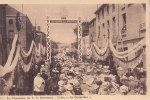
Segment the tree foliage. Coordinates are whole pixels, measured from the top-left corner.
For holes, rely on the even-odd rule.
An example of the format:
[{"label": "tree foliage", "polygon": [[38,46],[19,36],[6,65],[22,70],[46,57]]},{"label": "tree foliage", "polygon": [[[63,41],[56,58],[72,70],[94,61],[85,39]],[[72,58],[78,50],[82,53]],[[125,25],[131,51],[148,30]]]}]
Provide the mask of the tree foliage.
[{"label": "tree foliage", "polygon": [[57,48],[58,50],[58,46],[56,42],[55,41],[51,41],[51,52],[52,56],[54,56],[58,53]]}]

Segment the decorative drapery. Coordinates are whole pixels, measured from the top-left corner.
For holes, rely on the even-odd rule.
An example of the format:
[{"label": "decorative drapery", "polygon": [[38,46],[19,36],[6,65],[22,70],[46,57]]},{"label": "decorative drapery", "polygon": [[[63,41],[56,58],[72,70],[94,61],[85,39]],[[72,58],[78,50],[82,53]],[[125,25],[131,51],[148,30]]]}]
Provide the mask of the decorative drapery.
[{"label": "decorative drapery", "polygon": [[[143,60],[145,55],[144,51],[145,52],[143,47],[145,47],[146,43],[145,38],[141,40],[130,49],[126,51],[120,52],[115,49],[112,42],[109,40],[106,44],[106,46],[101,50],[94,42],[91,46],[91,50],[90,48],[87,55],[88,58],[93,57],[93,59],[97,59],[96,60],[98,59],[103,61],[109,56],[109,52],[111,51],[113,55],[113,59],[114,57],[113,61],[115,62],[115,66],[118,67],[119,65],[119,68],[117,70],[119,76],[122,76],[126,74],[128,70],[128,68],[134,69],[138,64],[142,62],[142,58]],[[134,54],[135,55],[131,60],[123,60],[131,56],[132,55]],[[138,52],[139,54],[136,55],[135,54],[136,53]],[[142,51],[142,52],[139,53],[140,52],[138,51]]]}]

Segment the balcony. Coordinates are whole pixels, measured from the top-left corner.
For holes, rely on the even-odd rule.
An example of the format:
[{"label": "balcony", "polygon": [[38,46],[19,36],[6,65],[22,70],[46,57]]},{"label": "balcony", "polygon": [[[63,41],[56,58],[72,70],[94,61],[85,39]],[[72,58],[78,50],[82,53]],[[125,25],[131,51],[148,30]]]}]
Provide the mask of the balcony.
[{"label": "balcony", "polygon": [[141,23],[140,25],[140,29],[146,28],[145,27],[145,23]]},{"label": "balcony", "polygon": [[139,36],[142,37],[143,37],[145,32],[146,32],[146,28],[145,23],[141,23],[139,26]]},{"label": "balcony", "polygon": [[125,24],[121,30],[121,34],[123,38],[126,37],[126,33],[127,29],[126,30],[126,26]]},{"label": "balcony", "polygon": [[122,34],[122,38],[126,37],[126,34]]},{"label": "balcony", "polygon": [[125,10],[125,4],[123,4],[121,9],[122,11]]},{"label": "balcony", "polygon": [[126,26],[125,24],[121,30],[121,34],[126,33]]}]

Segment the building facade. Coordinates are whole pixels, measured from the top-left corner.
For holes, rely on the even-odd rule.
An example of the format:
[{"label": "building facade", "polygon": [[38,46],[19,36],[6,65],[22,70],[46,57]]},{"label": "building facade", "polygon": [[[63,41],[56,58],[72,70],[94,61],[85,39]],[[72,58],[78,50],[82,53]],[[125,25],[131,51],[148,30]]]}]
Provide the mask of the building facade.
[{"label": "building facade", "polygon": [[32,40],[34,40],[34,34],[32,33],[33,31],[33,26],[29,18],[28,17],[27,15],[25,19],[26,21],[25,20],[26,24],[26,46],[27,52],[29,50]]},{"label": "building facade", "polygon": [[97,36],[98,36],[96,33],[96,18],[93,18],[89,23],[89,34],[90,46],[92,42],[96,43],[97,45],[97,38],[98,40]]},{"label": "building facade", "polygon": [[[85,56],[86,54],[87,47],[90,43],[88,42],[90,42],[89,39],[89,22],[82,22],[82,43],[81,41],[82,47],[82,55]],[[73,50],[74,52],[76,48],[77,50],[78,45],[78,42],[77,42],[73,44],[72,43]],[[75,33],[77,37],[78,35],[78,29],[76,26],[74,29],[74,35]],[[75,40],[78,41],[78,38]],[[74,47],[75,47],[75,48],[74,49]]]},{"label": "building facade", "polygon": [[[108,38],[111,39],[112,43],[113,43],[115,48],[119,51],[125,51],[131,48],[143,38],[145,37],[146,30],[145,26],[146,14],[145,8],[145,4],[103,4],[96,10],[95,14],[96,16],[96,32],[100,37],[98,40],[98,44],[99,48],[101,48],[105,47],[105,43]],[[134,56],[136,55],[131,55]]]},{"label": "building facade", "polygon": [[34,26],[34,40],[37,47],[38,47],[39,42],[40,43],[44,46],[46,47],[46,34],[40,30],[40,26],[36,26],[35,28]]},{"label": "building facade", "polygon": [[[7,7],[6,5],[6,27],[7,41],[8,45],[7,43],[7,53],[9,53],[11,49],[11,45],[15,34],[19,34],[19,40],[21,44],[22,48],[23,47],[27,52],[30,47],[31,41],[33,40],[33,36],[34,36],[32,33],[33,27],[31,22],[28,17],[15,9],[8,5]],[[21,27],[20,31],[17,30],[16,23],[16,17],[19,12],[19,18]]]},{"label": "building facade", "polygon": [[6,7],[7,5],[0,4],[0,65],[3,65],[4,67],[4,63],[5,63],[7,58],[7,54],[6,49],[7,51],[7,45],[6,47],[7,43],[6,38],[7,37],[6,32],[6,22],[5,24],[6,20]]},{"label": "building facade", "polygon": [[89,47],[89,22],[83,22],[82,25],[82,49],[83,61],[86,56],[87,51],[87,47]]},{"label": "building facade", "polygon": [[[22,47],[27,51],[29,50],[31,43],[31,42],[34,38],[34,34],[32,34],[33,27],[31,22],[28,17],[12,7],[8,5],[0,4],[0,65],[4,65],[5,64],[10,51],[12,47],[10,46],[12,46],[12,42],[15,34],[19,34],[19,40],[21,44]],[[19,17],[21,27],[19,32],[16,26],[16,19],[17,14],[20,14]]]}]

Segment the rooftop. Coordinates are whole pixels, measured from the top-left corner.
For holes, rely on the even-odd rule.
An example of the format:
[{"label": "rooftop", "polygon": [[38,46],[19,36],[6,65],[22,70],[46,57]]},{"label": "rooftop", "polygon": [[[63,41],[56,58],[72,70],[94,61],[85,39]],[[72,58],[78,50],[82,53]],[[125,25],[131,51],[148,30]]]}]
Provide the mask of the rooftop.
[{"label": "rooftop", "polygon": [[93,18],[89,23],[89,24],[94,22],[96,19],[97,18]]},{"label": "rooftop", "polygon": [[103,7],[107,5],[108,4],[101,4],[97,10],[96,9],[95,14],[97,14]]}]

